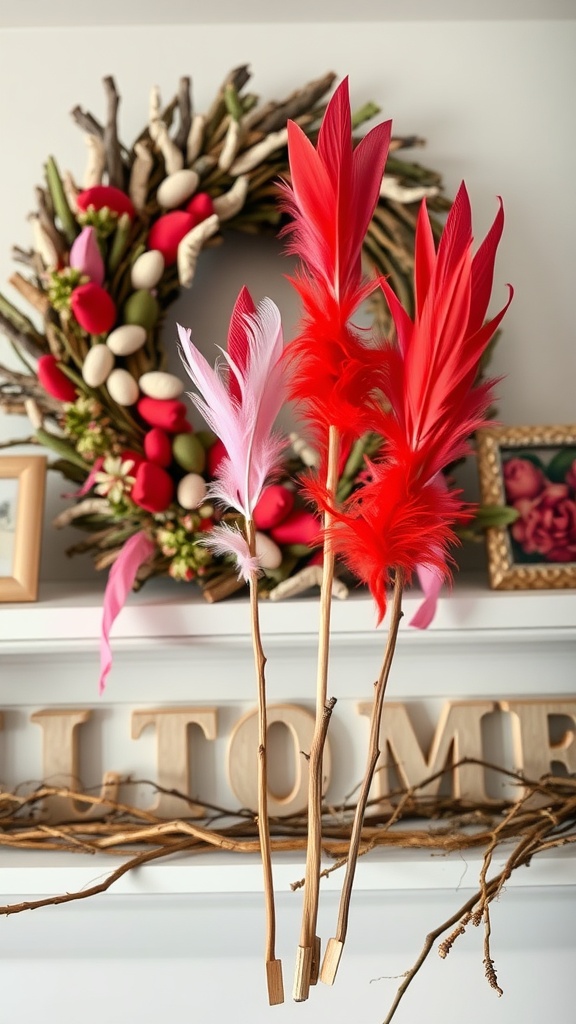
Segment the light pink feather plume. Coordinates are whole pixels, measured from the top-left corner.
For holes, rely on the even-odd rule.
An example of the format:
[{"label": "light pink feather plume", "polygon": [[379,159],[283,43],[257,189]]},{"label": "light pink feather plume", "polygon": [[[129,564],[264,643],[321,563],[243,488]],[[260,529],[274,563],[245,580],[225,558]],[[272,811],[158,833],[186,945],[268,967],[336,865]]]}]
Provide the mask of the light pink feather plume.
[{"label": "light pink feather plume", "polygon": [[261,568],[257,556],[251,554],[246,538],[239,529],[222,524],[213,528],[203,539],[202,543],[209,548],[217,555],[227,555],[232,554],[236,559],[239,579],[243,578],[247,583],[256,576],[261,574]]},{"label": "light pink feather plume", "polygon": [[[285,396],[282,328],[279,310],[270,299],[264,299],[256,308],[248,291],[244,287],[236,301],[228,335],[228,351],[222,351],[226,365],[218,364],[213,369],[191,341],[191,331],[178,325],[183,364],[200,394],[191,394],[192,400],[210,427],[223,443],[227,453],[220,463],[214,480],[208,488],[208,496],[239,512],[249,521],[265,484],[275,470],[285,443],[284,439],[273,431],[274,422],[283,404]],[[217,555],[232,554],[236,559],[240,576],[249,581],[260,571],[258,560],[250,550],[247,540],[240,530],[223,525],[214,528],[203,540]]]},{"label": "light pink feather plume", "polygon": [[191,341],[189,329],[178,326],[183,364],[199,393],[190,397],[209,426],[225,445],[227,455],[219,465],[217,478],[209,488],[210,496],[235,509],[249,520],[265,483],[276,467],[285,442],[272,428],[285,398],[282,329],[279,310],[270,299],[263,299],[253,315],[244,315],[247,346],[244,365],[239,365],[230,353],[222,350],[234,387],[229,387],[227,376],[217,364],[213,369]]}]

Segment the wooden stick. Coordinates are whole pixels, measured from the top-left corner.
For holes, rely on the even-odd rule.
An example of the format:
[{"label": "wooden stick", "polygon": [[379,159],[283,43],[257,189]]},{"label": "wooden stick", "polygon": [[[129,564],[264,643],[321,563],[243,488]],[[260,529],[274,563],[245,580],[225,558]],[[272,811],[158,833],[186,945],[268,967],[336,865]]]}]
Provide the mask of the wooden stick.
[{"label": "wooden stick", "polygon": [[[30,436],[32,437],[16,438],[0,442],[0,450],[2,450],[20,445],[28,445],[39,444],[35,436]],[[7,411],[11,412],[16,410],[8,409]]]},{"label": "wooden stick", "polygon": [[189,133],[192,121],[192,106],[189,76],[182,76],[179,81],[177,100],[180,120],[177,132],[174,137],[175,144],[185,153]]},{"label": "wooden stick", "polygon": [[[335,703],[334,699],[327,703],[327,684],[330,636],[330,620],[335,557],[331,542],[325,539],[324,546],[323,573],[320,597],[320,616],[317,673],[315,728],[310,751],[309,767],[308,814],[309,824],[300,944],[297,953],[293,992],[294,1001],[300,1002],[307,1000],[312,977],[314,954],[319,958],[319,940],[316,934],[319,895],[322,836],[322,773],[323,753],[330,717]],[[330,495],[334,496],[337,484],[339,445],[339,434],[335,426],[330,426],[328,444],[327,489]],[[332,516],[326,511],[324,518],[324,528],[331,526]]]},{"label": "wooden stick", "polygon": [[66,241],[62,234],[56,226],[54,218],[54,212],[50,195],[44,188],[37,186],[35,189],[35,194],[38,206],[37,214],[42,229],[52,244],[59,260],[65,262],[68,250],[68,246]]},{"label": "wooden stick", "polygon": [[398,630],[402,616],[403,576],[397,569],[395,580],[391,619],[383,662],[380,674],[374,689],[374,696],[370,727],[370,735],[367,766],[363,782],[360,790],[353,823],[346,872],[341,895],[336,935],[328,943],[320,976],[322,982],[330,985],[334,983],[342,953],[347,931],[350,903],[355,872],[362,833],[363,824],[369,793],[380,752],[379,742],[381,721],[385,692],[394,654]]},{"label": "wooden stick", "polygon": [[122,158],[122,154],[117,132],[117,114],[120,98],[114,80],[111,76],[106,76],[103,81],[107,105],[107,117],[103,137],[106,153],[106,166],[108,174],[108,183],[123,190],[124,186],[125,169]]},{"label": "wooden stick", "polygon": [[236,574],[231,572],[223,572],[216,575],[205,584],[201,583],[201,587],[202,595],[208,603],[215,603],[226,598],[244,588],[245,584],[242,579],[238,580]]},{"label": "wooden stick", "polygon": [[[129,871],[160,858],[165,855],[165,851],[161,848],[145,851],[137,854],[117,868],[102,881],[77,892],[64,894],[5,906],[0,909],[0,913],[4,916],[15,914],[27,910],[32,910],[47,906],[54,906],[85,898],[105,892],[117,881]],[[187,838],[172,847],[172,852],[185,851],[191,841]]]},{"label": "wooden stick", "polygon": [[[390,1024],[406,991],[427,958],[437,938],[454,925],[459,925],[440,945],[438,952],[441,958],[445,959],[458,936],[464,933],[466,924],[475,919],[478,911],[483,916],[490,902],[498,896],[513,870],[523,864],[529,864],[534,855],[547,849],[548,844],[542,837],[542,833],[548,831],[545,825],[542,830],[538,827],[522,838],[519,844],[513,851],[500,873],[480,886],[479,890],[446,921],[427,935],[420,954],[410,970],[406,972],[383,1024]],[[489,942],[490,934],[488,921],[488,934],[485,933],[484,944],[486,975],[491,986],[500,994],[489,951]],[[576,837],[556,835],[555,839],[559,845],[563,845],[563,839],[571,843]],[[509,820],[517,811],[515,806],[507,815],[505,821]]]},{"label": "wooden stick", "polygon": [[36,359],[44,353],[45,349],[41,345],[41,335],[38,342],[35,335],[22,328],[17,326],[17,322],[12,315],[6,315],[4,311],[4,297],[0,295],[0,327],[2,331],[16,347],[21,349],[31,356]]},{"label": "wooden stick", "polygon": [[[283,982],[281,961],[275,957],[275,910],[267,798],[267,723],[265,669],[266,661],[262,645],[259,620],[259,610],[257,576],[253,574],[250,580],[250,604],[252,641],[257,679],[258,697],[258,829],[263,867],[264,892],[266,912],[266,930],[265,957],[269,1005],[277,1005],[284,1002]],[[246,520],[247,539],[251,554],[255,554],[255,528],[253,520]]]},{"label": "wooden stick", "polygon": [[265,117],[258,122],[258,130],[265,134],[277,130],[285,125],[288,119],[296,119],[299,115],[313,107],[318,101],[331,87],[336,77],[335,73],[328,72],[322,76],[290,94],[282,103],[275,105],[274,109]]},{"label": "wooden stick", "polygon": [[71,110],[71,116],[75,123],[81,128],[84,133],[92,135],[102,140],[104,135],[104,130],[102,126],[93,115],[84,111],[78,104]]},{"label": "wooden stick", "polygon": [[47,294],[19,273],[15,272],[9,279],[10,285],[16,290],[39,312],[44,316],[50,308],[50,302]]},{"label": "wooden stick", "polygon": [[426,936],[421,952],[411,969],[405,973],[404,979],[398,989],[391,1007],[383,1023],[390,1024],[407,989],[427,958],[438,938],[449,928],[460,923],[473,908],[478,898],[478,893],[475,894],[468,900],[450,917]]},{"label": "wooden stick", "polygon": [[225,96],[227,88],[231,86],[239,93],[252,76],[248,65],[241,65],[236,68],[232,69],[226,77],[210,107],[206,113],[205,130],[205,134],[206,148],[211,148],[212,138],[226,112]]}]

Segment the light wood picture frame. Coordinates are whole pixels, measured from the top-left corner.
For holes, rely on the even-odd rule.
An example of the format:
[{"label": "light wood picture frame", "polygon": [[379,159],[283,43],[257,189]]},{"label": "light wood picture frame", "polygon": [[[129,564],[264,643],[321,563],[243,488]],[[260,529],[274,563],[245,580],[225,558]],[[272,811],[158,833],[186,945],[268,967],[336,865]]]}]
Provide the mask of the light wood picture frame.
[{"label": "light wood picture frame", "polygon": [[492,589],[515,590],[576,588],[576,424],[541,426],[496,426],[477,431],[476,442],[481,501],[484,506],[507,506],[516,512],[517,518],[510,526],[486,528],[489,582]]},{"label": "light wood picture frame", "polygon": [[0,603],[33,601],[37,599],[47,459],[43,456],[0,456]]}]

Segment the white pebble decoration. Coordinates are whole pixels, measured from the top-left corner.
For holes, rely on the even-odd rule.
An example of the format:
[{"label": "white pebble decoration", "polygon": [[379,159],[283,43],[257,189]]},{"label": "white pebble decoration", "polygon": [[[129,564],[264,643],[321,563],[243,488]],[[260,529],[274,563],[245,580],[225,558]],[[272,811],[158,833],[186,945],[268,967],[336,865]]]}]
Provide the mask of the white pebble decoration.
[{"label": "white pebble decoration", "polygon": [[186,509],[194,509],[198,507],[204,499],[206,494],[207,486],[203,477],[196,473],[187,473],[180,481],[177,488],[177,499],[179,504]]},{"label": "white pebble decoration", "polygon": [[144,394],[152,398],[163,400],[167,400],[174,399],[181,395],[184,389],[184,384],[176,376],[166,372],[160,371],[151,371],[142,375],[139,379],[139,384],[140,388]]},{"label": "white pebble decoration", "polygon": [[260,532],[256,532],[255,537],[255,549],[259,564],[265,569],[273,570],[278,568],[282,561],[282,553],[278,545],[269,537],[265,534]]},{"label": "white pebble decoration", "polygon": [[131,281],[132,287],[136,290],[154,288],[160,280],[164,271],[165,263],[163,254],[158,249],[152,249],[141,254],[135,261],[131,269]]},{"label": "white pebble decoration", "polygon": [[106,381],[106,385],[111,398],[120,406],[129,406],[134,405],[138,398],[139,394],[139,389],[136,381],[126,369],[116,368],[111,373]]},{"label": "white pebble decoration", "polygon": [[96,388],[100,386],[106,381],[114,366],[114,353],[104,344],[97,344],[90,349],[87,354],[82,367],[82,378],[89,387]]},{"label": "white pebble decoration", "polygon": [[128,356],[139,350],[144,344],[146,340],[147,334],[146,330],[143,326],[134,324],[126,324],[117,328],[110,333],[107,339],[106,344],[115,355],[120,356]]},{"label": "white pebble decoration", "polygon": [[166,209],[174,209],[183,204],[197,189],[199,182],[199,177],[197,173],[191,169],[181,169],[167,176],[158,187],[157,192],[157,200],[160,206]]}]

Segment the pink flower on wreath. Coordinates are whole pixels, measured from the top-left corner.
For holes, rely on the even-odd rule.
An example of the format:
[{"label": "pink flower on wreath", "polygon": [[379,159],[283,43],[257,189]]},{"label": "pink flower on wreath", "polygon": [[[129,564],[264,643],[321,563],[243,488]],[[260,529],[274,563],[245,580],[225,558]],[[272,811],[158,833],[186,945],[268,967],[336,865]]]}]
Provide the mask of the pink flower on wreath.
[{"label": "pink flower on wreath", "polygon": [[576,502],[570,495],[568,486],[564,484],[549,484],[534,501],[522,500],[516,503],[516,507],[520,513],[520,517],[511,527],[512,536],[527,554],[541,554],[546,562],[576,562]]},{"label": "pink flower on wreath", "polygon": [[518,457],[507,460],[503,467],[503,473],[506,496],[508,501],[515,503],[522,499],[535,499],[542,491],[546,483],[544,472],[530,460]]}]

